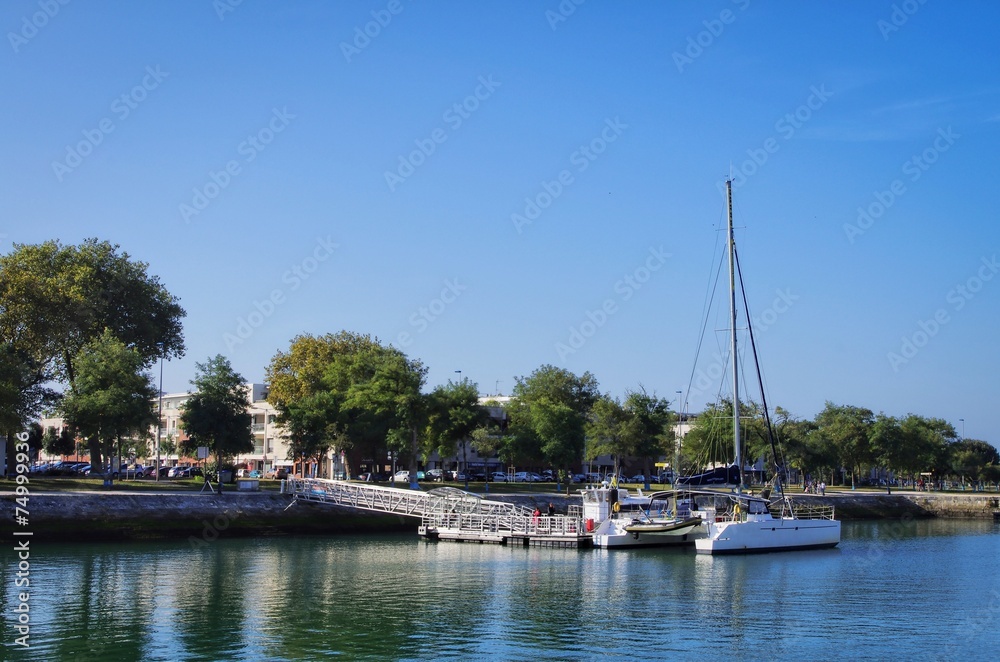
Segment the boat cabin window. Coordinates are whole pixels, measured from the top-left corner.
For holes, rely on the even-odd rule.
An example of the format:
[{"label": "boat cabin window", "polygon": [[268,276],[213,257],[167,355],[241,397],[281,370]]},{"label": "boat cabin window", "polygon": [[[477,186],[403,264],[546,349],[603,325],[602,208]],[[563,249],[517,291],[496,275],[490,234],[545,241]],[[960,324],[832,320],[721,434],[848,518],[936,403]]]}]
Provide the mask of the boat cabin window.
[{"label": "boat cabin window", "polygon": [[748,504],[748,512],[751,514],[765,514],[769,512],[766,501],[756,500],[749,500],[747,506]]}]

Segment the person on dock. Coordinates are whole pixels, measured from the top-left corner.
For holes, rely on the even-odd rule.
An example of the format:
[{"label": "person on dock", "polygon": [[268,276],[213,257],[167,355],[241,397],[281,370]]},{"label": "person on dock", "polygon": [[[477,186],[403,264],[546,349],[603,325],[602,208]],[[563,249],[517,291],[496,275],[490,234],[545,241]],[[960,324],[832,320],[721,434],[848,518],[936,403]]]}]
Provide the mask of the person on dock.
[{"label": "person on dock", "polygon": [[540,515],[540,509],[536,506],[533,512],[532,517],[532,523],[533,527],[537,529],[539,521]]},{"label": "person on dock", "polygon": [[555,510],[554,505],[551,501],[548,505],[548,509],[547,513],[549,517],[551,517],[555,515]]}]

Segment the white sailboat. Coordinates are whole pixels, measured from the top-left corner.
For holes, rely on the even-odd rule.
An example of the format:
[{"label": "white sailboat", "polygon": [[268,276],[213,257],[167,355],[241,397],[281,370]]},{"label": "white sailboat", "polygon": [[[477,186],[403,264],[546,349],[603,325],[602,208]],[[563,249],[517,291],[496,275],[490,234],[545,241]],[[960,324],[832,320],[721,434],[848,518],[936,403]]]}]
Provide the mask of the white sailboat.
[{"label": "white sailboat", "polygon": [[[766,493],[756,496],[743,494],[741,479],[734,493],[730,494],[717,493],[709,497],[699,497],[697,513],[704,518],[705,535],[695,539],[696,552],[708,554],[728,554],[830,548],[839,544],[841,536],[841,523],[835,519],[833,507],[813,507],[797,506],[783,493],[775,500],[769,500]],[[740,446],[740,419],[739,376],[737,362],[736,254],[733,225],[732,182],[727,180],[728,236],[727,240],[730,282],[731,356],[733,367],[733,424],[736,467],[743,468]],[[780,480],[780,469],[776,474],[776,480]]]}]

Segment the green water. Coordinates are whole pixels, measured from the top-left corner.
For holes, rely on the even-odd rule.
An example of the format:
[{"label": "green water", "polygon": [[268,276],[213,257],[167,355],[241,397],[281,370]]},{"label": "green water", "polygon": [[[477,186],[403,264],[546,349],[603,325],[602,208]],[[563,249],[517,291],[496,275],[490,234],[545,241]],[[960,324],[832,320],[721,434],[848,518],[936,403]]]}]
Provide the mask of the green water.
[{"label": "green water", "polygon": [[190,542],[34,546],[30,557],[30,649],[16,645],[17,559],[6,556],[0,604],[5,619],[0,657],[11,660],[135,660],[502,659],[506,660],[653,659],[884,659],[902,656],[924,659],[995,659],[1000,634],[1000,528],[988,521],[845,523],[843,543],[836,550],[715,558],[677,550],[618,551],[511,548],[489,545],[424,542],[411,535],[221,540],[194,547]]}]

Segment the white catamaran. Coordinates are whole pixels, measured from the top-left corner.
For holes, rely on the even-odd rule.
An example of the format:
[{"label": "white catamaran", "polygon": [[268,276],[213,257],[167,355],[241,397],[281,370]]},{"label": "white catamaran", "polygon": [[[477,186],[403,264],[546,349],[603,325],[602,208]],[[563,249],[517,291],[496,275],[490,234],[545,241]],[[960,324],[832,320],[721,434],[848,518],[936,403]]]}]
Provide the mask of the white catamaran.
[{"label": "white catamaran", "polygon": [[[835,519],[833,507],[811,507],[796,505],[780,490],[783,467],[778,466],[778,459],[765,402],[764,411],[775,460],[776,484],[781,495],[774,500],[768,499],[769,491],[753,496],[742,493],[742,476],[734,493],[699,497],[697,514],[704,519],[704,536],[695,537],[696,552],[710,554],[724,554],[831,548],[839,543],[841,536],[841,523]],[[728,237],[727,241],[730,283],[731,358],[733,365],[733,423],[736,467],[743,468],[740,446],[740,412],[737,340],[736,273],[738,267],[733,226],[732,182],[727,180]],[[750,339],[753,347],[753,337],[751,328]]]}]

